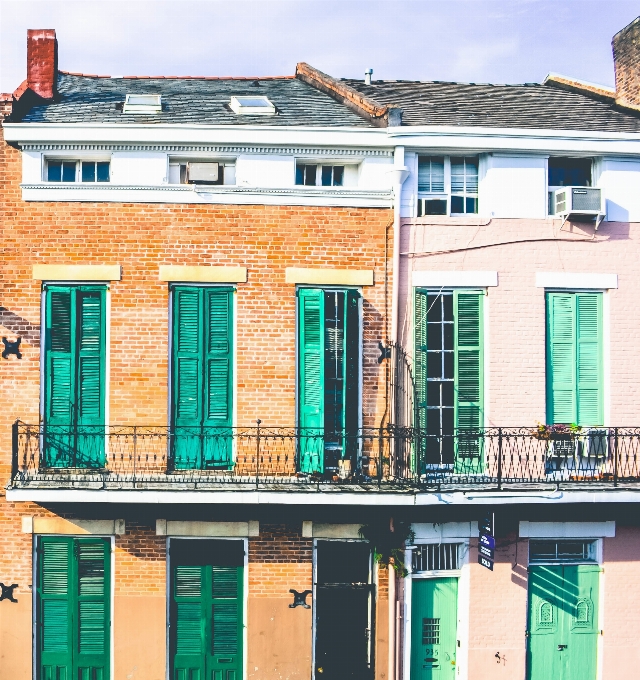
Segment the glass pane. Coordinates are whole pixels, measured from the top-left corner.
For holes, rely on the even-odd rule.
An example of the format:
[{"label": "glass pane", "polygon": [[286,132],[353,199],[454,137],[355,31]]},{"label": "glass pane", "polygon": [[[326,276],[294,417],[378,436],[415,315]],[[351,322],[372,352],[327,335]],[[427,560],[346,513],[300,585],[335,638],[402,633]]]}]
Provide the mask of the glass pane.
[{"label": "glass pane", "polygon": [[332,186],[332,170],[333,170],[332,166],[321,166],[321,180],[322,186]]},{"label": "glass pane", "polygon": [[444,345],[444,349],[452,350],[454,347],[454,327],[453,323],[446,323],[443,325]]},{"label": "glass pane", "polygon": [[442,317],[442,296],[434,294],[427,294],[427,322],[440,322]]},{"label": "glass pane", "polygon": [[445,406],[454,407],[454,392],[455,394],[454,385],[454,381],[446,381],[442,383],[442,404]]},{"label": "glass pane", "polygon": [[450,379],[454,378],[454,352],[444,352],[444,377]]},{"label": "glass pane", "polygon": [[[444,157],[419,157],[418,166],[418,190],[422,191],[435,193],[444,192]],[[433,214],[441,214],[439,213],[430,213]]]},{"label": "glass pane", "polygon": [[[462,192],[465,190],[465,186],[464,179],[465,181],[464,166],[464,158],[451,158],[451,192]],[[452,212],[458,212],[454,211],[452,206]]]},{"label": "glass pane", "polygon": [[[448,435],[453,435],[454,429],[454,417],[455,413],[453,407],[447,408],[442,408],[442,433]],[[448,383],[444,383],[445,385]]]},{"label": "glass pane", "polygon": [[442,357],[441,353],[437,352],[427,352],[427,378],[442,378]]},{"label": "glass pane", "polygon": [[316,186],[316,179],[317,165],[305,165],[305,173],[304,184],[308,186]]},{"label": "glass pane", "polygon": [[592,159],[572,158],[558,158],[550,157],[548,163],[548,180],[549,186],[591,186],[592,163]]},{"label": "glass pane", "polygon": [[441,406],[441,388],[443,383],[439,381],[427,381],[427,404],[430,406]]},{"label": "glass pane", "polygon": [[95,165],[97,165],[97,182],[110,182],[110,166],[109,162],[99,162]]},{"label": "glass pane", "polygon": [[478,212],[477,207],[477,198],[473,197],[466,197],[466,204],[465,208],[466,208],[465,212],[468,214],[475,214]]},{"label": "glass pane", "polygon": [[466,185],[465,190],[469,193],[477,193],[478,187],[478,160],[474,157],[465,158],[465,171]]},{"label": "glass pane", "polygon": [[82,182],[95,182],[95,170],[96,162],[82,162]]},{"label": "glass pane", "polygon": [[62,163],[59,161],[49,161],[47,165],[47,180],[50,182],[60,182],[62,179]]},{"label": "glass pane", "polygon": [[453,313],[453,294],[442,295],[443,303],[443,320],[452,322],[454,320]]},{"label": "glass pane", "polygon": [[333,166],[333,186],[342,186],[343,184],[344,170],[344,166]]},{"label": "glass pane", "polygon": [[62,182],[76,182],[76,161],[70,162],[62,162]]},{"label": "glass pane", "polygon": [[427,433],[436,435],[440,433],[441,424],[440,417],[441,413],[440,409],[427,409]]},{"label": "glass pane", "polygon": [[451,196],[451,214],[459,214],[464,213],[464,196]]},{"label": "glass pane", "polygon": [[296,170],[296,185],[303,185],[304,183],[304,167],[306,166],[301,165],[297,165]]},{"label": "glass pane", "polygon": [[429,323],[427,327],[427,350],[442,350],[442,328],[441,324],[435,324]]},{"label": "glass pane", "polygon": [[430,199],[424,201],[425,206],[424,213],[426,215],[447,215],[447,201],[444,199]]}]

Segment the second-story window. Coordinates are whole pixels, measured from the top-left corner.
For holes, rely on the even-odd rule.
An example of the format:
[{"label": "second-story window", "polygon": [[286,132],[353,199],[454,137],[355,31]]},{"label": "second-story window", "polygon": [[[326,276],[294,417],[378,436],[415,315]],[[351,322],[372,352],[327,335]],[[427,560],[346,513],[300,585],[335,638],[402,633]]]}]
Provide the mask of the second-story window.
[{"label": "second-story window", "polygon": [[170,160],[169,165],[169,184],[219,185],[233,185],[236,183],[235,176],[235,163],[233,160],[229,161],[194,161]]},{"label": "second-story window", "polygon": [[309,186],[343,186],[344,180],[344,171],[345,169],[343,165],[316,164],[310,164],[298,163],[296,166],[296,185]]},{"label": "second-story window", "polygon": [[420,156],[418,162],[418,217],[426,215],[443,215],[474,214],[478,213],[478,156],[459,157],[437,156]]},{"label": "second-story window", "polygon": [[110,181],[110,161],[89,161],[48,159],[46,165],[46,178],[48,182],[59,182],[68,183],[83,182],[90,183]]}]

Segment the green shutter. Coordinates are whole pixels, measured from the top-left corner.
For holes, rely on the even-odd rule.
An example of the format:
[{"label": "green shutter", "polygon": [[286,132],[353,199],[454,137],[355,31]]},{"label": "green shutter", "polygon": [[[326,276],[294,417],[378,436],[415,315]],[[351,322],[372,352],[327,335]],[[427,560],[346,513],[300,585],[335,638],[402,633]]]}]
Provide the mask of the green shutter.
[{"label": "green shutter", "polygon": [[173,293],[172,419],[174,431],[174,464],[176,468],[229,467],[231,460],[232,393],[233,337],[232,309],[233,289],[186,286],[176,286]]},{"label": "green shutter", "polygon": [[345,383],[343,393],[344,430],[345,434],[342,457],[351,460],[353,465],[355,465],[358,449],[358,441],[356,436],[359,429],[360,401],[360,294],[357,290],[349,289],[345,291],[344,363],[344,375]]},{"label": "green shutter", "polygon": [[105,311],[106,290],[105,286],[47,286],[45,302],[45,393],[44,397],[45,431],[44,453],[46,465],[57,467],[102,467],[104,463],[105,389],[106,354]]},{"label": "green shutter", "polygon": [[300,470],[308,473],[324,471],[324,449],[322,437],[324,426],[324,293],[321,289],[298,289],[299,307],[298,317],[299,329],[299,426],[304,436],[300,438]]},{"label": "green shutter", "polygon": [[109,587],[110,579],[110,549],[108,539],[89,539],[53,536],[44,536],[38,538],[38,653],[41,678],[109,678],[110,601]]},{"label": "green shutter", "polygon": [[483,293],[456,291],[454,295],[455,345],[455,423],[457,435],[455,471],[459,473],[480,473],[484,468],[482,449],[482,438],[477,436],[477,431],[484,427],[483,382]]},{"label": "green shutter", "polygon": [[417,419],[415,425],[419,431],[419,436],[416,446],[416,455],[417,461],[426,461],[427,440],[427,329],[428,292],[417,289],[415,293],[414,310],[414,360],[415,382],[415,408]]},{"label": "green shutter", "polygon": [[600,425],[603,421],[602,352],[602,295],[598,293],[548,293],[546,297],[547,318],[547,421],[551,424],[557,423],[585,425]]}]

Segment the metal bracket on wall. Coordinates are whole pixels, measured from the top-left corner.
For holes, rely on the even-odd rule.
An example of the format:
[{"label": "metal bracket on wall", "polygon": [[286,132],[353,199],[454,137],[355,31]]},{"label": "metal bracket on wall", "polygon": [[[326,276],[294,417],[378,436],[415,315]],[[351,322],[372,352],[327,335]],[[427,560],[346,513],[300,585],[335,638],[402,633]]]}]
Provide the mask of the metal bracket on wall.
[{"label": "metal bracket on wall", "polygon": [[0,601],[6,599],[16,604],[18,601],[14,596],[13,590],[18,587],[18,584],[6,585],[4,583],[0,583]]},{"label": "metal bracket on wall", "polygon": [[378,346],[381,353],[377,360],[380,365],[385,359],[389,359],[391,356],[391,347],[387,347],[379,340]]},{"label": "metal bracket on wall", "polygon": [[19,336],[16,341],[9,341],[6,337],[2,337],[2,341],[4,344],[5,348],[2,352],[2,358],[7,359],[10,354],[15,354],[19,360],[23,357],[19,350],[21,339]]},{"label": "metal bracket on wall", "polygon": [[290,589],[289,592],[293,594],[294,598],[293,603],[289,605],[289,608],[294,608],[300,606],[307,609],[311,608],[309,604],[306,603],[306,597],[313,592],[310,590],[306,590],[299,592],[293,589]]}]

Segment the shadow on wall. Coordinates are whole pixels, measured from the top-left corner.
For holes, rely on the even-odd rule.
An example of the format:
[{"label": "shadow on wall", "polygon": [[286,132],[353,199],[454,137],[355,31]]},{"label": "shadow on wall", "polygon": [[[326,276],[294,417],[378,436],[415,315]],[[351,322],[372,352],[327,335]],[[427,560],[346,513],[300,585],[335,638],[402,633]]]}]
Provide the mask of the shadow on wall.
[{"label": "shadow on wall", "polygon": [[[4,307],[0,306],[0,325],[6,328],[9,333],[21,338],[32,346],[38,347],[40,343],[40,326],[32,323]],[[8,338],[11,340],[14,338]]]}]

